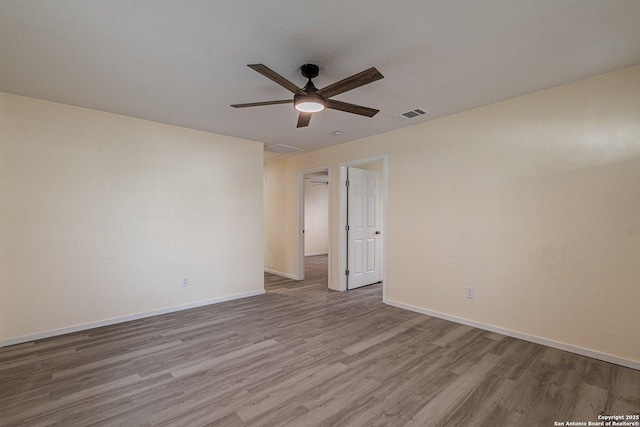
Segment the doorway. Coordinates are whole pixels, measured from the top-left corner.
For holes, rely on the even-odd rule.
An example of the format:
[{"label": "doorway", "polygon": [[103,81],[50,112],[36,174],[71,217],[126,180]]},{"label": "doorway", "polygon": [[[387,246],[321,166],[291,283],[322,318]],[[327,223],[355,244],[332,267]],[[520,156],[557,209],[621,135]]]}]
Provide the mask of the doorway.
[{"label": "doorway", "polygon": [[[324,282],[328,287],[329,279],[331,246],[330,237],[331,222],[330,217],[331,193],[330,183],[331,179],[329,165],[299,172],[298,176],[299,186],[299,265],[298,280],[311,279],[315,281]],[[309,274],[314,277],[304,277]]]},{"label": "doorway", "polygon": [[[382,155],[341,163],[339,167],[340,178],[339,213],[339,242],[338,257],[340,274],[339,289],[346,290],[381,282],[383,289],[383,300],[386,301],[386,265],[387,243],[386,231],[387,225],[387,155]],[[355,182],[349,177],[350,172],[355,178]]]},{"label": "doorway", "polygon": [[381,173],[376,168],[381,162],[358,166],[347,167],[347,272],[347,289],[353,289],[380,282],[382,273],[381,261],[382,245],[381,229],[382,225],[381,211],[380,178]]}]

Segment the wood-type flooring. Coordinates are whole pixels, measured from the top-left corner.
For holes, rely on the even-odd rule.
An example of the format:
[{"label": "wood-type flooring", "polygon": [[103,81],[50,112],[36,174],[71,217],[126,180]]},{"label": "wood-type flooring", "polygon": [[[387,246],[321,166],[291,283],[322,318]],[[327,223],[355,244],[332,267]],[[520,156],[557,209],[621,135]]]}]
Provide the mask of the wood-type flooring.
[{"label": "wood-type flooring", "polygon": [[306,281],[298,282],[266,273],[265,278],[267,294],[12,346],[0,349],[0,426],[207,426],[554,426],[555,421],[598,421],[598,415],[628,415],[640,413],[640,371],[620,366],[385,305],[380,284],[340,293],[326,289],[326,256],[308,257]]}]

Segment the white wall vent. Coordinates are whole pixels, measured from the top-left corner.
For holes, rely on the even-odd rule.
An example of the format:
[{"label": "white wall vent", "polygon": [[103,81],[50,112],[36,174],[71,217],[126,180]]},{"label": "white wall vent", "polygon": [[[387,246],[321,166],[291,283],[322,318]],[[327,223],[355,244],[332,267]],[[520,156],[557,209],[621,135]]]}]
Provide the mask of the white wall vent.
[{"label": "white wall vent", "polygon": [[419,117],[430,114],[431,113],[423,108],[418,108],[413,110],[393,116],[392,117],[398,120],[402,121]]},{"label": "white wall vent", "polygon": [[281,144],[274,144],[264,148],[265,151],[273,152],[275,153],[284,154],[297,153],[303,151],[302,149]]}]

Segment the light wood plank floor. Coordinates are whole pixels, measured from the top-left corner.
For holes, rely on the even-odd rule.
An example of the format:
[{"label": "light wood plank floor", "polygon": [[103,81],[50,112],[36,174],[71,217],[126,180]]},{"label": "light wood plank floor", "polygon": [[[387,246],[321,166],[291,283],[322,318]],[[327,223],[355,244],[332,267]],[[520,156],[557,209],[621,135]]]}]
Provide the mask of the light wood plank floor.
[{"label": "light wood plank floor", "polygon": [[623,367],[388,306],[381,303],[381,284],[343,293],[326,290],[326,257],[309,257],[306,281],[298,282],[265,274],[267,295],[259,296],[57,337],[0,349],[0,426],[87,426],[91,425],[242,426],[553,426],[555,421],[597,421],[597,414],[618,415],[640,413],[640,371]]}]

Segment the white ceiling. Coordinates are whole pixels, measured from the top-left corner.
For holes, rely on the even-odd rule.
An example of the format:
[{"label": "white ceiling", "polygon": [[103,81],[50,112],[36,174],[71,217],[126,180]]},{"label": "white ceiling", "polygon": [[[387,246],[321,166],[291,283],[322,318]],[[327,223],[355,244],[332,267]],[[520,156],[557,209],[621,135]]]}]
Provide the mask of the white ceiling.
[{"label": "white ceiling", "polygon": [[[640,0],[412,0],[392,1],[360,0],[338,1],[261,0],[175,1],[109,0],[0,0],[0,91],[7,92],[264,142],[291,145],[308,151],[372,135],[640,63]],[[308,128],[296,128],[297,115],[290,104],[240,109],[231,109],[230,104],[291,98],[290,93],[245,65],[261,62],[300,86],[306,84],[297,67],[309,61],[320,66],[321,74],[314,81],[319,88],[375,65],[386,78],[340,95],[336,99],[382,110],[373,119],[331,110],[315,114]],[[391,116],[420,107],[432,114],[402,123]]]}]

